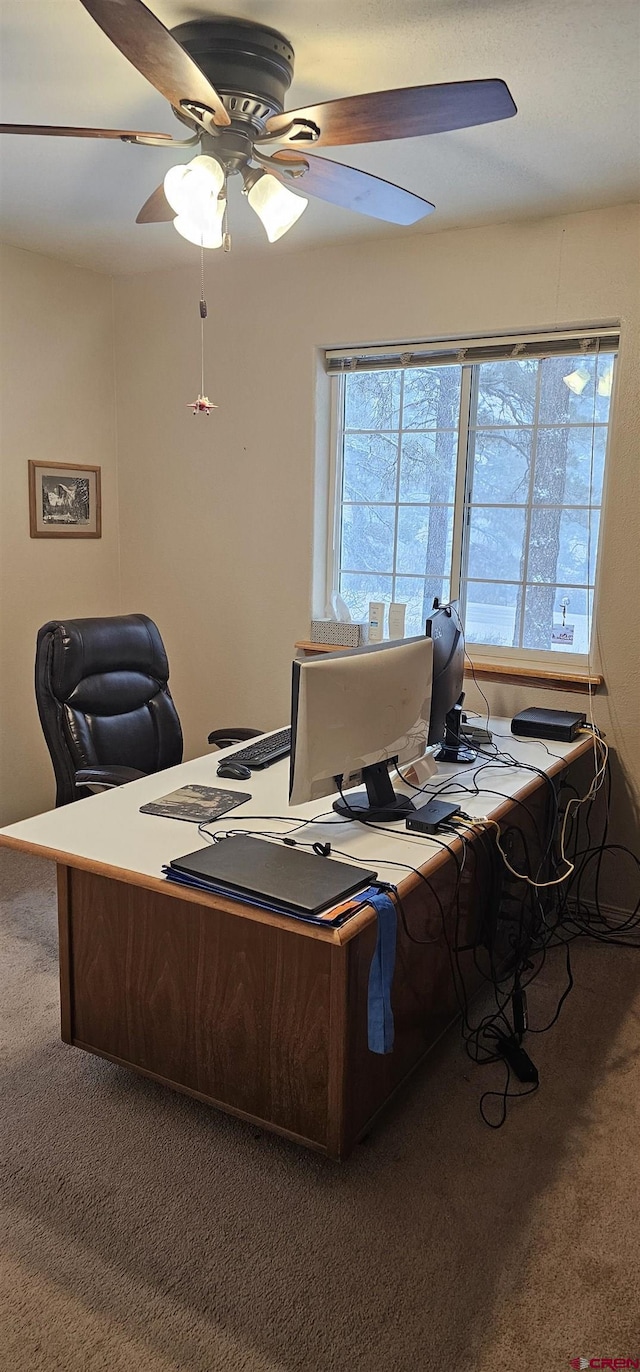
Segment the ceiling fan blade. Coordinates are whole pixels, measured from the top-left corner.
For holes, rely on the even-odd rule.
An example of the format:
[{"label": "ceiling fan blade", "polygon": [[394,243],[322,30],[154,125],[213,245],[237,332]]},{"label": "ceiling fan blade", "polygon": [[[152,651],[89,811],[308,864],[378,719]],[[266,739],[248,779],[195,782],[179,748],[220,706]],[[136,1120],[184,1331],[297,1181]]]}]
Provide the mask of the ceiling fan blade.
[{"label": "ceiling fan blade", "polygon": [[174,106],[179,108],[181,101],[188,100],[205,106],[213,111],[215,124],[227,126],[231,121],[218,94],[198,65],[155,15],[139,0],[81,0],[83,6],[120,51]]},{"label": "ceiling fan blade", "polygon": [[[269,169],[290,189],[299,191],[351,210],[392,223],[410,225],[431,213],[436,208],[432,203],[383,179],[340,163],[307,154],[306,149],[303,155],[309,169],[300,178],[292,178],[284,169],[287,163],[299,163],[300,154],[281,149],[270,161]],[[279,176],[274,163],[281,163],[284,171]]]},{"label": "ceiling fan blade", "polygon": [[[372,142],[438,133],[495,121],[513,116],[517,110],[507,86],[501,79],[487,79],[456,82],[397,89],[347,97],[276,115],[268,121],[267,129],[270,134],[287,129],[293,119],[309,121],[321,131],[313,146],[334,146]],[[284,141],[296,146],[304,146],[304,129],[294,127]]]},{"label": "ceiling fan blade", "polygon": [[0,124],[0,134],[10,134],[88,138],[118,139],[151,138],[159,140],[166,140],[168,144],[173,143],[172,134],[156,133],[150,133],[137,130],[118,130],[72,127],[65,127],[12,124]]},{"label": "ceiling fan blade", "polygon": [[165,196],[163,184],[160,184],[148,198],[140,210],[136,218],[136,223],[140,224],[162,222],[172,222],[177,213],[171,207]]}]

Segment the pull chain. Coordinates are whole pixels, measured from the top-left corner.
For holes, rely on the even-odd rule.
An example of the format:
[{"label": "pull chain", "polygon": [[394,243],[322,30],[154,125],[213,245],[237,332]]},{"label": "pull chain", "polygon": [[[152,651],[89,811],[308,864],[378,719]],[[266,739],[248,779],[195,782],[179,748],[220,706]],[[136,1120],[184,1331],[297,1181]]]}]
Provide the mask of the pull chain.
[{"label": "pull chain", "polygon": [[199,312],[200,316],[201,356],[201,385],[197,401],[189,403],[194,415],[201,412],[209,416],[209,412],[218,406],[209,400],[205,392],[205,343],[204,324],[208,313],[204,290],[204,244],[201,243],[200,253],[201,257]]},{"label": "pull chain", "polygon": [[201,381],[200,394],[203,399],[205,394],[204,385],[204,361],[205,353],[204,322],[207,316],[207,305],[204,293],[204,247],[201,243],[200,255],[201,259],[201,289],[199,305],[201,326]]}]

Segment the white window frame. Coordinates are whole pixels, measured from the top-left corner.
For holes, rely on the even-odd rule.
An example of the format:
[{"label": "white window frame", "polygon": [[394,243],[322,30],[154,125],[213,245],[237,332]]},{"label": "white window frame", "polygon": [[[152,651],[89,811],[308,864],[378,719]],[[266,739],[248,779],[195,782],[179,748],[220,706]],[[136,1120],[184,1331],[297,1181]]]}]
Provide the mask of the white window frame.
[{"label": "white window frame", "polygon": [[[467,354],[476,348],[484,352],[487,340],[466,340],[444,345],[449,357],[461,366],[461,387],[450,579],[450,599],[461,599],[464,614],[466,595],[468,551],[467,529],[470,517],[470,457],[471,411],[475,381],[474,370],[483,359],[481,355],[467,360]],[[540,666],[557,671],[589,672],[597,669],[595,646],[602,539],[606,505],[612,418],[614,414],[617,368],[616,364],[609,413],[597,553],[595,566],[589,651],[585,654],[469,642],[468,653],[472,660],[515,666]],[[325,603],[329,605],[339,588],[344,436],[345,380],[348,368],[330,370],[331,415],[330,419],[329,496]],[[383,369],[415,365],[419,350],[445,352],[438,342],[359,349],[352,354],[358,359],[367,358],[368,369],[377,370],[378,358]],[[590,344],[601,334],[615,335],[615,344],[607,342],[604,350],[619,353],[619,324],[586,328]],[[566,355],[579,353],[583,331],[573,331],[569,334],[557,332],[548,336],[560,345],[566,343]],[[521,348],[523,339],[541,337],[534,335],[517,335],[508,339],[492,340],[489,346],[500,350],[500,357],[509,357],[507,346]],[[347,354],[349,349],[335,349],[326,354],[327,361]],[[538,356],[550,355],[539,351]]]}]

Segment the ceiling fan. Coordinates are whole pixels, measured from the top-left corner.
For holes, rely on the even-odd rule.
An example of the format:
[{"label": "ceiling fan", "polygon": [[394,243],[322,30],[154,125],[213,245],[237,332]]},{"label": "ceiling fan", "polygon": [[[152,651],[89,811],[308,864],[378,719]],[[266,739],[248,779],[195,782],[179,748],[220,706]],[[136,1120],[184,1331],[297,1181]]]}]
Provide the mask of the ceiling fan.
[{"label": "ceiling fan", "polygon": [[434,205],[415,194],[366,172],[311,154],[308,148],[373,142],[438,133],[509,118],[517,112],[507,85],[500,79],[471,80],[389,90],[341,98],[287,112],[283,105],[293,74],[294,52],[287,38],[262,24],[214,16],[184,23],[169,31],[140,0],[79,0],[119,50],[169,102],[176,116],[191,130],[191,138],[180,141],[167,134],[127,130],[0,124],[0,133],[116,139],[135,144],[201,149],[191,162],[173,167],[139,212],[136,223],[171,221],[184,237],[202,247],[219,247],[225,238],[227,177],[240,174],[245,194],[272,242],[292,227],[307,206],[307,195],[392,223],[410,225],[432,212]]}]

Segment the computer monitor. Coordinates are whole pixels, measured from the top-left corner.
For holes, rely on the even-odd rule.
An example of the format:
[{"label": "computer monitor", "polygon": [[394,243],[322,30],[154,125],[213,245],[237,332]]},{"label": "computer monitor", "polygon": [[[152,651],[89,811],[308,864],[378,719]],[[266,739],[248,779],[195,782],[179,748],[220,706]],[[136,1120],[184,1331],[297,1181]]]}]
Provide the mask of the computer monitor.
[{"label": "computer monitor", "polygon": [[389,775],[390,762],[408,763],[425,754],[429,725],[433,648],[431,640],[421,636],[293,661],[291,724],[292,728],[289,799],[293,805],[335,794],[364,781],[366,790],[335,801],[333,808],[344,817],[387,822],[401,819],[415,807],[409,797],[394,792]]},{"label": "computer monitor", "polygon": [[426,636],[433,642],[433,676],[430,721],[428,741],[430,745],[441,745],[434,756],[437,761],[458,762],[472,762],[477,755],[461,738],[461,728],[465,649],[463,628],[458,601],[441,606],[436,599],[432,613],[426,624]]}]

